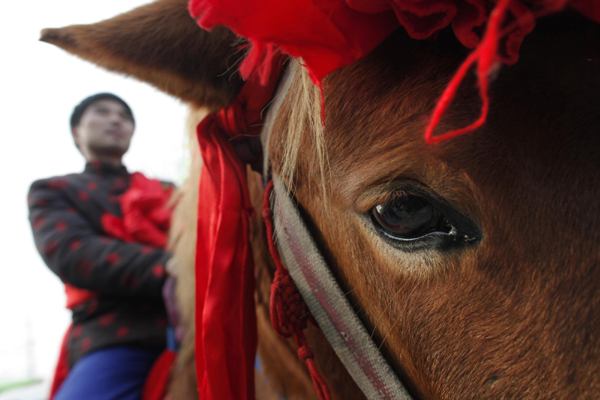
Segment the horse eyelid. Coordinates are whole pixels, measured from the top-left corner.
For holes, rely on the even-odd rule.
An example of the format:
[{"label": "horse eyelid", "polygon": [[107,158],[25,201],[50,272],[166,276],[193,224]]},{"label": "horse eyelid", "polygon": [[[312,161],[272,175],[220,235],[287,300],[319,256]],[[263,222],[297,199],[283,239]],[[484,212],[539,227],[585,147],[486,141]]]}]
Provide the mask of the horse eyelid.
[{"label": "horse eyelid", "polygon": [[404,190],[398,188],[389,190],[386,188],[380,188],[372,191],[369,191],[357,199],[355,209],[358,213],[368,213],[378,205],[382,205],[395,200],[406,196],[412,194]]}]

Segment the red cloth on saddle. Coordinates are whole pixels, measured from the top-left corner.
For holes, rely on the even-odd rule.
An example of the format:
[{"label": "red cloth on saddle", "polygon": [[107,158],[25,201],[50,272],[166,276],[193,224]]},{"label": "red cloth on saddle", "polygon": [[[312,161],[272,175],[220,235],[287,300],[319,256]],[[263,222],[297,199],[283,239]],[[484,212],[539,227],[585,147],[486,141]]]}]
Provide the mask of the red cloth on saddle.
[{"label": "red cloth on saddle", "polygon": [[[123,219],[109,214],[103,214],[101,221],[105,232],[115,238],[128,242],[136,242],[157,247],[165,248],[167,244],[167,237],[172,210],[167,207],[173,189],[165,189],[160,181],[147,178],[142,173],[133,173],[131,180],[130,187],[120,198]],[[68,374],[69,370],[68,361],[67,340],[72,327],[70,326],[64,336],[54,376],[49,399],[53,398]],[[67,296],[67,308],[71,309],[76,306],[97,296],[95,292],[65,284],[65,292]]]},{"label": "red cloth on saddle", "polygon": [[161,248],[166,248],[168,231],[170,225],[171,211],[167,206],[172,190],[163,188],[163,184],[159,180],[149,179],[139,173],[134,173],[131,178],[131,186],[120,198],[123,219],[109,214],[102,215],[102,225],[105,231],[112,236],[127,242],[135,242]]},{"label": "red cloth on saddle", "polygon": [[164,400],[167,393],[167,389],[170,379],[171,369],[177,357],[177,352],[167,349],[159,357],[155,362],[149,374],[146,379],[142,394],[142,400]]},{"label": "red cloth on saddle", "polygon": [[59,356],[55,370],[52,384],[50,390],[49,400],[53,399],[63,382],[66,378],[69,372],[68,357],[68,349],[67,344],[68,338],[73,326],[71,324],[65,333],[62,341]]},{"label": "red cloth on saddle", "polygon": [[[249,244],[250,222],[254,212],[247,186],[246,167],[236,154],[232,142],[259,133],[262,125],[262,111],[272,97],[276,86],[278,74],[271,74],[266,86],[261,86],[255,78],[246,82],[236,102],[224,109],[205,118],[197,127],[198,138],[203,161],[199,190],[197,246],[196,251],[196,364],[200,398],[204,400],[245,400],[254,398],[254,368],[257,340],[254,294],[254,267],[251,249]],[[269,68],[279,68],[280,57],[274,57]]]}]

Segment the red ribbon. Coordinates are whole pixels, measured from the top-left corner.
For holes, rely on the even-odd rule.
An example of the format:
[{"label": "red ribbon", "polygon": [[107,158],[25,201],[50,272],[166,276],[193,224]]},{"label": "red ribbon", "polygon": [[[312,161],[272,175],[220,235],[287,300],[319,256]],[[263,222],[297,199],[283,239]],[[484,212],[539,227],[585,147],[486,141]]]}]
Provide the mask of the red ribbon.
[{"label": "red ribbon", "polygon": [[142,393],[141,400],[165,400],[168,393],[167,392],[172,372],[173,372],[172,368],[176,361],[177,356],[177,352],[168,349],[163,351],[156,361],[154,362],[151,370],[146,378]]},{"label": "red ribbon", "polygon": [[[254,367],[257,343],[256,320],[254,298],[254,265],[249,240],[250,226],[253,210],[247,185],[246,167],[236,154],[232,141],[244,139],[259,134],[262,126],[262,112],[273,96],[279,74],[272,73],[264,86],[256,79],[249,79],[235,102],[227,108],[206,117],[196,128],[203,162],[200,181],[198,212],[198,229],[196,253],[196,364],[200,398],[204,400],[239,400],[254,399]],[[280,55],[269,60],[271,71],[279,72],[282,59]]]},{"label": "red ribbon", "polygon": [[123,195],[119,196],[123,217],[119,218],[108,213],[103,214],[101,220],[103,228],[108,235],[125,241],[141,243],[160,248],[166,248],[168,239],[167,233],[170,227],[170,222],[172,211],[168,206],[172,193],[172,188],[163,188],[163,184],[158,180],[150,179],[139,173],[134,173],[131,177],[130,187]]}]

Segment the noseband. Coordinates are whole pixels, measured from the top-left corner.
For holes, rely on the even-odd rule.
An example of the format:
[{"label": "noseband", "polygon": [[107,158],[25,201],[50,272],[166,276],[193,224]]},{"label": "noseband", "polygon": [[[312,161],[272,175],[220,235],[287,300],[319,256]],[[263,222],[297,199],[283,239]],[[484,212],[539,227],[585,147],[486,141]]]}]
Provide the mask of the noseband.
[{"label": "noseband", "polygon": [[364,325],[357,315],[332,273],[301,215],[296,200],[278,176],[271,174],[268,152],[269,140],[278,111],[285,98],[299,64],[291,58],[270,107],[261,135],[264,152],[263,175],[266,187],[268,180],[273,181],[270,197],[270,207],[273,215],[274,239],[282,259],[313,317],[343,364],[366,397],[371,400],[386,399],[408,400],[412,398],[381,352]]}]

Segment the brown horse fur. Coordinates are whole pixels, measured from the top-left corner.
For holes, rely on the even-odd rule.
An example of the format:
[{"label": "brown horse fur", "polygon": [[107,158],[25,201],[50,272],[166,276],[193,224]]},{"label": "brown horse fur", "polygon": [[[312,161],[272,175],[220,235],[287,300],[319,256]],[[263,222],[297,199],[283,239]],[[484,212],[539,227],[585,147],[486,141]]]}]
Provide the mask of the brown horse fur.
[{"label": "brown horse fur", "polygon": [[[440,93],[467,52],[445,31],[434,41],[415,42],[401,32],[395,33],[366,58],[330,75],[325,82],[326,125],[318,136],[318,95],[303,71],[298,72],[277,119],[269,148],[274,173],[282,175],[308,216],[309,225],[337,277],[398,374],[418,399],[594,399],[600,389],[599,285],[600,195],[599,129],[600,79],[599,56],[600,28],[577,16],[565,14],[539,21],[536,29],[523,43],[520,62],[499,71],[490,91],[492,106],[487,123],[475,133],[433,146],[424,144],[422,131]],[[481,233],[479,242],[449,249],[402,247],[377,233],[368,215],[374,207],[416,189],[473,221]],[[90,27],[53,31],[54,43],[68,50],[94,62],[133,75],[175,94],[188,90],[203,94],[205,89],[163,85],[163,75],[185,76],[195,57],[212,57],[206,52],[179,47],[171,55],[180,61],[164,60],[158,49],[141,66],[136,42],[121,42],[109,21]],[[268,325],[268,291],[273,270],[268,261],[260,220],[256,222],[252,243],[256,259],[259,351],[268,381],[258,381],[291,399],[315,398],[305,369],[296,359],[294,345],[277,337]],[[358,399],[362,396],[317,328],[310,328],[307,336],[335,399]],[[476,118],[480,105],[473,82],[466,82],[439,131],[462,126]],[[169,37],[181,29],[195,38],[207,38],[205,31],[179,27],[181,21],[164,18],[151,26]],[[152,10],[183,7],[182,3],[166,0],[117,18],[153,18]],[[193,314],[193,286],[178,286],[187,324]],[[222,105],[206,99],[231,99],[235,92],[221,87],[223,93],[186,100],[212,109]],[[99,43],[93,35],[110,36],[119,46],[93,50]],[[188,256],[181,255],[181,274],[194,272],[188,243]],[[249,178],[257,208],[262,190],[256,175]],[[193,200],[178,203],[186,217],[194,216]],[[162,65],[180,62],[181,74]],[[197,74],[210,81],[212,75],[200,69]],[[169,42],[155,38],[159,50]],[[119,53],[119,68],[110,63]],[[186,225],[183,235],[194,235]]]},{"label": "brown horse fur", "polygon": [[244,54],[235,46],[236,36],[226,28],[218,28],[209,33],[198,29],[189,16],[186,0],[161,0],[97,24],[85,25],[75,25],[60,29],[44,29],[39,40],[56,45],[69,52],[112,71],[129,75],[150,83],[159,89],[198,107],[222,108],[233,99],[243,83],[233,67]]},{"label": "brown horse fur", "polygon": [[[327,81],[325,138],[329,156],[327,176],[320,176],[312,158],[299,156],[294,182],[287,182],[313,222],[313,228],[334,269],[361,309],[361,315],[380,337],[397,370],[419,398],[532,398],[594,398],[599,388],[599,343],[597,338],[600,273],[598,269],[599,187],[600,162],[594,150],[599,148],[600,140],[597,136],[600,70],[590,61],[598,57],[600,29],[579,17],[563,16],[540,21],[538,29],[524,43],[518,65],[501,70],[491,92],[493,110],[483,130],[437,146],[425,145],[422,134],[427,119],[447,80],[465,54],[441,36],[438,41],[417,43],[398,33],[367,58],[330,76]],[[477,223],[484,235],[478,246],[454,251],[400,251],[375,234],[361,216],[410,183],[416,182],[433,197],[440,197]],[[288,117],[307,97],[299,88],[283,108],[269,149],[275,169],[283,163],[286,133],[291,131]],[[480,110],[474,90],[467,85],[444,130],[466,125]],[[305,133],[299,146],[306,155],[315,141],[312,135]],[[322,179],[329,183],[327,199],[318,187]]]}]

